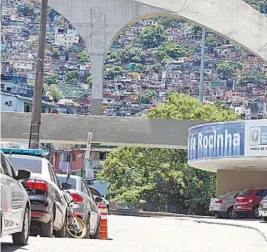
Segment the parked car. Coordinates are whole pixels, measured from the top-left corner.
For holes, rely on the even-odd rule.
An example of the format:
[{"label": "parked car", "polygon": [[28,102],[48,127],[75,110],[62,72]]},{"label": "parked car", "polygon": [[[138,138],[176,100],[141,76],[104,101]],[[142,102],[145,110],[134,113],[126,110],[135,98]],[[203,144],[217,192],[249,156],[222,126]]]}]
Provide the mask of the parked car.
[{"label": "parked car", "polygon": [[102,199],[102,201],[101,201],[103,205],[106,205],[109,211],[109,201],[105,199],[104,195],[100,195],[102,194],[94,187],[90,185],[89,186],[87,185],[91,193],[95,198],[98,197]]},{"label": "parked car", "polygon": [[28,195],[20,181],[21,180],[30,178],[31,173],[26,170],[18,170],[17,175],[14,168],[1,151],[0,153],[1,157],[0,176],[1,205],[0,212],[0,237],[8,235],[12,235],[13,243],[17,245],[26,245],[28,242],[29,233],[31,218],[31,206],[30,201]]},{"label": "parked car", "polygon": [[[35,232],[43,237],[51,237],[55,234],[56,237],[65,237],[65,223],[67,220],[67,204],[63,196],[63,191],[61,191],[60,186],[52,166],[48,160],[40,156],[41,150],[35,150],[35,155],[33,150],[29,150],[28,155],[26,150],[18,150],[12,150],[13,155],[6,155],[15,168],[16,170],[23,169],[27,169],[31,171],[31,177],[22,182],[29,196],[31,204],[31,217],[32,221],[31,226],[31,231]],[[14,154],[20,152],[24,154]]]},{"label": "parked car", "polygon": [[71,175],[69,176],[65,174],[57,174],[58,179],[60,183],[67,182],[71,184],[72,188],[68,190],[71,194],[75,201],[73,208],[75,212],[82,214],[84,222],[86,223],[88,230],[91,230],[88,233],[87,237],[96,238],[98,238],[100,230],[100,215],[95,200],[87,186],[85,180],[82,178],[78,176]]},{"label": "parked car", "polygon": [[237,218],[237,215],[233,209],[235,202],[235,198],[239,195],[240,191],[232,191],[234,192],[229,192],[220,196],[217,198],[211,198],[210,202],[209,211],[210,212],[217,217],[227,217],[233,219]]},{"label": "parked car", "polygon": [[260,203],[259,208],[259,214],[266,223],[267,221],[267,197],[266,195]]},{"label": "parked car", "polygon": [[267,195],[267,188],[261,187],[257,188],[250,188],[245,190],[239,194],[235,201],[234,210],[237,214],[239,216],[253,216],[257,218],[260,218],[259,209],[260,202],[261,202],[263,198]]}]

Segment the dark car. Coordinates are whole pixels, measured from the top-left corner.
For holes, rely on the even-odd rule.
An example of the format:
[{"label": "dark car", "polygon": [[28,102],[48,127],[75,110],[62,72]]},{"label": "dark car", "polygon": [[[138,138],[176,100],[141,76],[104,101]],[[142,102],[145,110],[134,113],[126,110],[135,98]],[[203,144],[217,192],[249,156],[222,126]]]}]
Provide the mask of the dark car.
[{"label": "dark car", "polygon": [[267,194],[267,186],[266,188],[260,187],[262,188],[250,188],[245,190],[239,194],[235,201],[234,210],[236,212],[238,216],[253,216],[257,218],[260,218],[259,207],[260,203],[262,200]]},{"label": "dark car", "polygon": [[67,213],[67,204],[63,196],[63,191],[61,191],[56,175],[51,165],[48,160],[40,156],[23,155],[14,154],[10,155],[6,155],[16,170],[26,169],[31,171],[31,177],[28,179],[23,181],[22,183],[26,190],[29,196],[31,205],[31,231],[36,233],[43,237],[52,237],[54,233],[56,237],[65,237],[65,225]]}]

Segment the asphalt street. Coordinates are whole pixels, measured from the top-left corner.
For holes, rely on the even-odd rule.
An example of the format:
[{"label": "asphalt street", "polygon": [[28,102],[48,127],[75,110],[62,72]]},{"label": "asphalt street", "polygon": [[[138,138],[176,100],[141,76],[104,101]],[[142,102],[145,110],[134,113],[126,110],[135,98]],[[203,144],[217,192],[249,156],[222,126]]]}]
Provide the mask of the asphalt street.
[{"label": "asphalt street", "polygon": [[2,245],[2,252],[9,252],[13,251],[24,252],[81,252],[86,252],[90,251],[95,252],[234,252],[267,252],[267,244],[264,238],[255,230],[221,225],[197,223],[189,220],[181,220],[174,218],[153,218],[137,217],[115,216],[109,216],[109,234],[110,240],[90,240],[70,239],[30,237],[28,246],[22,247],[14,247],[11,242],[11,237],[5,237],[1,239]]}]

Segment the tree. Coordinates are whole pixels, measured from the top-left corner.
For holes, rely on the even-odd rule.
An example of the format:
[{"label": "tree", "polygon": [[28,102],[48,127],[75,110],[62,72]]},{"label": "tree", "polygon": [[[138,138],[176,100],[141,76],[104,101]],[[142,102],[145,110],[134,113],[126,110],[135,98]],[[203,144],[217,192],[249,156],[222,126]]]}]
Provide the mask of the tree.
[{"label": "tree", "polygon": [[61,54],[58,48],[54,48],[52,51],[52,57],[56,59],[60,59],[59,58]]},{"label": "tree", "polygon": [[217,69],[217,72],[222,80],[227,80],[228,82],[228,79],[233,77],[234,75],[235,70],[234,67],[227,62],[224,62],[220,64]]},{"label": "tree", "polygon": [[80,61],[83,62],[89,62],[89,56],[87,52],[86,51],[82,51],[80,54]]},{"label": "tree", "polygon": [[144,48],[153,48],[157,47],[165,41],[167,37],[167,33],[162,26],[148,26],[141,31],[139,38],[140,43],[141,43]]},{"label": "tree", "polygon": [[192,34],[197,35],[198,35],[202,34],[202,27],[198,25],[193,25],[193,26],[191,30]]},{"label": "tree", "polygon": [[185,21],[177,18],[169,17],[161,17],[157,18],[157,20],[158,24],[163,26],[165,30],[169,28],[174,28],[178,29],[183,27],[185,23]]},{"label": "tree", "polygon": [[142,93],[141,98],[141,102],[147,104],[153,103],[152,102],[154,97],[156,96],[156,92],[151,90],[146,90]]},{"label": "tree", "polygon": [[162,64],[156,63],[158,64],[152,65],[151,70],[156,73],[160,73],[162,70]]},{"label": "tree", "polygon": [[145,66],[142,64],[136,64],[135,69],[135,71],[139,73],[143,73],[145,70]]},{"label": "tree", "polygon": [[[144,210],[178,212],[196,214],[207,214],[210,197],[214,196],[216,178],[214,174],[204,171],[191,168],[187,164],[187,152],[184,150],[160,149],[155,149],[135,147],[123,147],[116,150],[110,154],[105,162],[104,167],[98,178],[101,181],[106,181],[110,182],[109,191],[109,196],[115,200],[128,203],[136,207],[143,208]],[[154,118],[175,119],[179,120],[192,119],[220,121],[236,120],[238,117],[232,111],[217,107],[216,105],[202,104],[197,100],[188,96],[176,93],[170,94],[167,102],[152,109],[148,114],[148,118]]]},{"label": "tree", "polygon": [[27,17],[31,17],[34,18],[36,16],[35,11],[35,9],[33,5],[31,4],[32,5],[26,4],[28,5],[24,5],[21,9],[22,15]]},{"label": "tree", "polygon": [[69,46],[67,49],[67,52],[70,53],[79,53],[80,50],[79,49],[77,46],[71,45],[73,46]]},{"label": "tree", "polygon": [[57,85],[53,84],[51,85],[45,85],[44,88],[46,96],[52,97],[54,102],[58,102],[58,101],[61,97],[61,93],[58,88]]},{"label": "tree", "polygon": [[144,64],[145,62],[145,58],[146,58],[145,54],[141,49],[134,47],[130,47],[121,51],[118,56],[123,64],[135,63],[139,63]]},{"label": "tree", "polygon": [[194,54],[194,50],[188,47],[171,42],[168,41],[168,42],[163,43],[158,49],[158,50],[156,53],[157,57],[162,60],[165,58],[172,60],[176,60],[181,57],[186,57],[190,56]]},{"label": "tree", "polygon": [[50,85],[51,84],[56,84],[58,81],[58,75],[54,74],[52,75],[46,75],[45,78],[45,83]]},{"label": "tree", "polygon": [[104,79],[107,80],[114,80],[115,77],[121,76],[123,75],[123,71],[122,67],[118,66],[108,66],[104,71]]},{"label": "tree", "polygon": [[79,72],[75,70],[76,71],[68,71],[66,75],[64,77],[65,82],[74,84],[78,83],[79,79]]},{"label": "tree", "polygon": [[49,8],[48,11],[48,18],[52,21],[50,22],[54,22],[55,18],[55,17],[59,15],[59,13],[53,9]]}]

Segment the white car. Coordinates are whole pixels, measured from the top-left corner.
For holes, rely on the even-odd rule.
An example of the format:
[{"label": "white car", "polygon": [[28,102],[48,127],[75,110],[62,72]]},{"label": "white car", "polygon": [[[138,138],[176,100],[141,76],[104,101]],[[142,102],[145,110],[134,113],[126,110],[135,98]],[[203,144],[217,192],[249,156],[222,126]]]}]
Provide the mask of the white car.
[{"label": "white car", "polygon": [[17,176],[14,169],[1,150],[0,154],[1,155],[0,178],[1,203],[0,212],[0,237],[8,235],[12,235],[13,243],[17,245],[26,245],[28,241],[30,227],[31,215],[31,207],[28,195],[26,191],[20,181],[21,180],[30,178],[31,173],[26,170],[18,170]]}]

